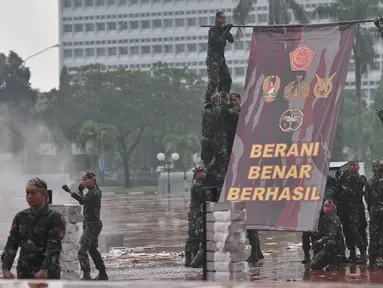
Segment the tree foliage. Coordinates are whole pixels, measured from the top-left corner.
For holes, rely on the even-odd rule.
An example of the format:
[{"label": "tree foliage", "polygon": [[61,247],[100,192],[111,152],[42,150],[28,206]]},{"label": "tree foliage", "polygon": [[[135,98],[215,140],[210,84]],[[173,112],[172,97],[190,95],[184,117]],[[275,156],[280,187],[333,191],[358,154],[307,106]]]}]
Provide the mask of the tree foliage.
[{"label": "tree foliage", "polygon": [[[142,165],[142,158],[146,157],[146,165],[155,163],[155,155],[163,149],[162,142],[164,135],[171,133],[184,133],[199,134],[200,128],[200,112],[205,84],[199,77],[184,69],[177,69],[169,68],[166,64],[156,63],[151,72],[152,76],[147,72],[136,70],[123,70],[106,71],[102,65],[93,65],[81,67],[71,77],[64,68],[61,74],[60,89],[56,91],[52,91],[46,95],[46,119],[55,119],[51,124],[61,128],[65,136],[75,140],[84,146],[86,142],[96,144],[97,150],[94,156],[104,153],[99,146],[102,140],[105,146],[105,139],[111,144],[114,136],[117,151],[120,157],[125,173],[125,186],[130,187],[130,180],[129,171],[132,166]],[[107,145],[111,151],[114,145]]]}]

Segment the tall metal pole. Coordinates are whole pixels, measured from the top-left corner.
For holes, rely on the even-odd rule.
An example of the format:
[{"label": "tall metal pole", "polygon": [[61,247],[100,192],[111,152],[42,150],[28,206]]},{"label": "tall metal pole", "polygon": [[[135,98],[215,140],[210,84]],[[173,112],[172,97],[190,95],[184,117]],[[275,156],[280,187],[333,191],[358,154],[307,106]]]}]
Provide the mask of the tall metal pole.
[{"label": "tall metal pole", "polygon": [[170,201],[171,193],[170,178],[170,163],[166,164],[167,166],[168,178],[167,176],[168,180],[167,178],[168,184],[167,182],[168,186],[168,209],[170,209]]}]

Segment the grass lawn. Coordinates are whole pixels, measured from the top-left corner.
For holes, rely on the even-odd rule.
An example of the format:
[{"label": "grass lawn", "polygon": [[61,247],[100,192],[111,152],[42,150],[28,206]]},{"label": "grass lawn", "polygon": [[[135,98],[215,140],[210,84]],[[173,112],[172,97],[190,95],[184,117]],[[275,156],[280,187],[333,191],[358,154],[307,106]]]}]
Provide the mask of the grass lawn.
[{"label": "grass lawn", "polygon": [[157,186],[140,186],[138,187],[129,188],[119,187],[100,187],[101,191],[104,193],[111,193],[122,194],[136,192],[141,192],[151,194],[149,193],[155,194],[157,191]]}]

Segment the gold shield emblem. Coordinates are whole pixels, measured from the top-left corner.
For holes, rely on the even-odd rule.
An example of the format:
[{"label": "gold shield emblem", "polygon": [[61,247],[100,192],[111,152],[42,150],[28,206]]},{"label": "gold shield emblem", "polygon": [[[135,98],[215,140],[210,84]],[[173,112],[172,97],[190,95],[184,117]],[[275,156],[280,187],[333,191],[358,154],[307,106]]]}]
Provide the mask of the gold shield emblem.
[{"label": "gold shield emblem", "polygon": [[332,81],[336,73],[336,71],[334,74],[329,77],[322,78],[320,77],[316,74],[317,82],[314,86],[314,90],[313,90],[315,98],[328,98],[332,91],[333,86]]},{"label": "gold shield emblem", "polygon": [[315,54],[315,53],[308,45],[304,44],[300,44],[297,48],[290,53],[289,54],[290,64],[292,72],[293,71],[307,71],[309,68],[314,58]]},{"label": "gold shield emblem", "polygon": [[304,115],[302,110],[295,108],[290,108],[285,111],[280,117],[279,128],[284,132],[292,132],[296,131],[302,126]]},{"label": "gold shield emblem", "polygon": [[299,71],[297,72],[296,73],[296,80],[295,80],[291,82],[285,87],[284,92],[284,98],[289,101],[298,100],[302,100],[308,97],[310,89],[310,85],[304,80],[305,75],[305,71]]},{"label": "gold shield emblem", "polygon": [[273,75],[266,77],[263,82],[263,93],[264,101],[267,102],[271,102],[275,101],[277,94],[280,88],[281,81],[280,77]]}]

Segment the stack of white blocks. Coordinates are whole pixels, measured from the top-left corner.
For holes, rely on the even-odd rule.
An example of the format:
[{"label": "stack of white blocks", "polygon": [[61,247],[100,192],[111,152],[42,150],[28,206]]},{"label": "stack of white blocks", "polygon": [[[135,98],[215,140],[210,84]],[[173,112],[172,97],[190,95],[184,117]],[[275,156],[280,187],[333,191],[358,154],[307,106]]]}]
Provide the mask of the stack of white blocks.
[{"label": "stack of white blocks", "polygon": [[80,248],[79,243],[79,236],[80,230],[79,223],[83,222],[82,206],[78,205],[50,205],[51,209],[57,211],[63,215],[65,219],[66,223],[66,231],[64,239],[62,245],[62,251],[60,259],[61,269],[61,279],[66,280],[76,280],[80,278],[79,270],[78,253]]},{"label": "stack of white blocks", "polygon": [[207,212],[206,216],[207,226],[206,238],[207,242],[207,277],[209,281],[229,282],[246,281],[248,276],[248,264],[245,259],[245,243],[246,239],[245,212],[245,206],[243,202],[233,202],[219,203],[207,202]]}]

